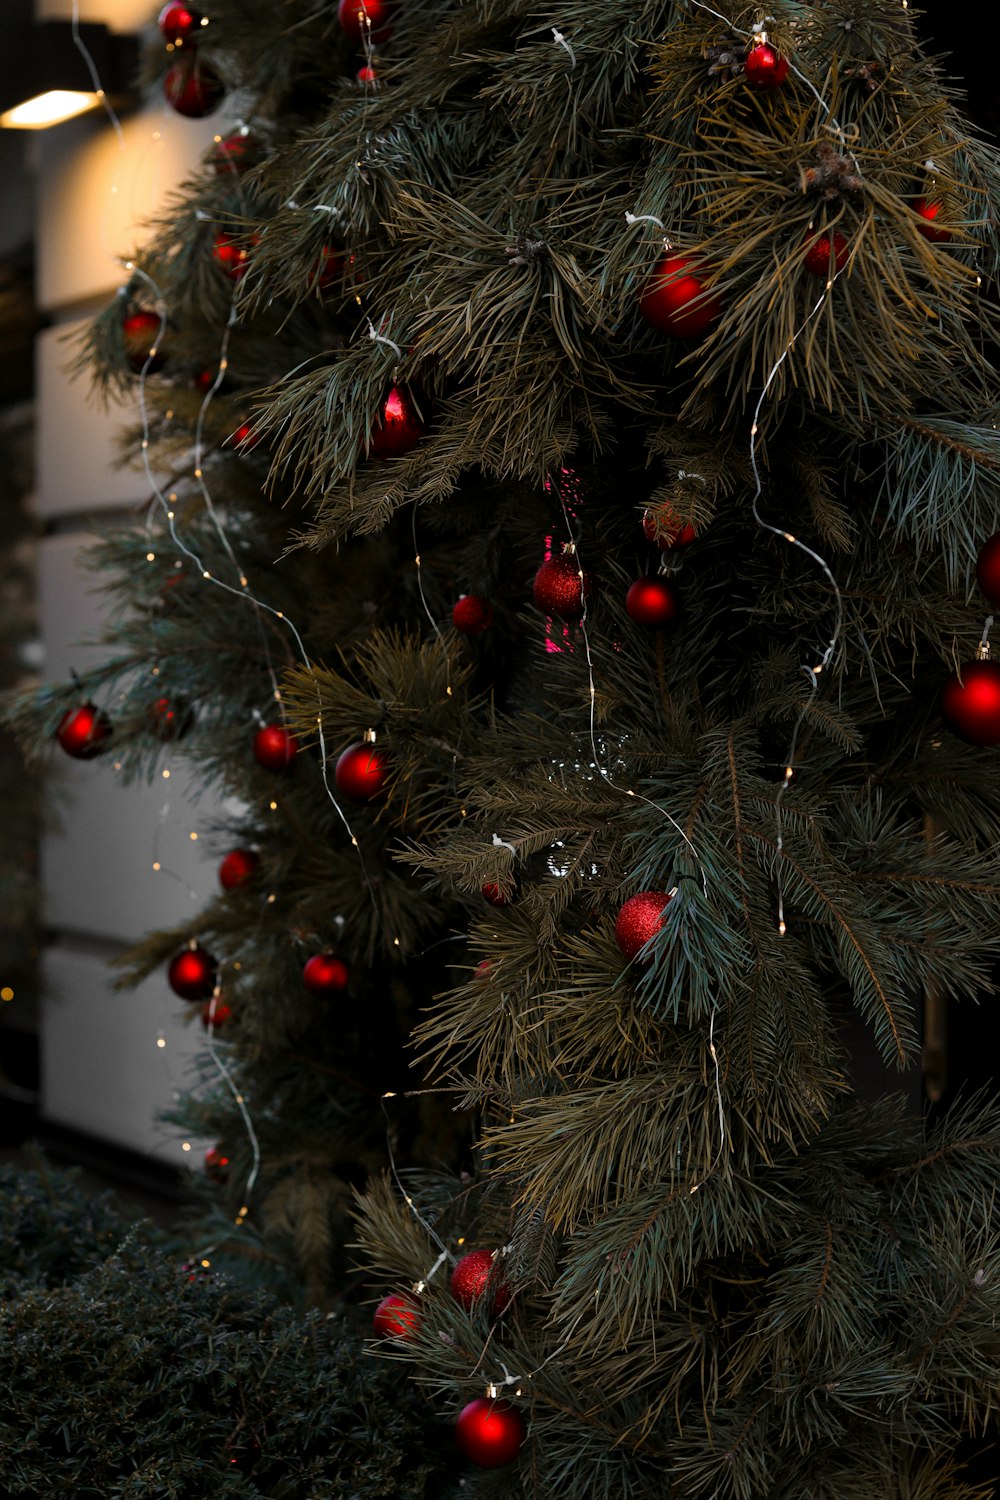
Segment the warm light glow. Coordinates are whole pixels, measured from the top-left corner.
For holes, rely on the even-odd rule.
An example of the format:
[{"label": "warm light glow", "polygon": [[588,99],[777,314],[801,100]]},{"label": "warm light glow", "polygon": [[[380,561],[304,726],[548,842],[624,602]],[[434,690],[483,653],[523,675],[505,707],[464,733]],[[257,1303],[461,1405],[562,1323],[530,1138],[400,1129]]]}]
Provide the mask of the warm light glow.
[{"label": "warm light glow", "polygon": [[72,118],[98,106],[101,101],[98,93],[60,90],[50,90],[21,103],[0,115],[0,127],[26,129],[44,129]]},{"label": "warm light glow", "polygon": [[9,986],[4,986],[0,991],[0,1000],[7,1002],[14,1000],[14,990]]}]

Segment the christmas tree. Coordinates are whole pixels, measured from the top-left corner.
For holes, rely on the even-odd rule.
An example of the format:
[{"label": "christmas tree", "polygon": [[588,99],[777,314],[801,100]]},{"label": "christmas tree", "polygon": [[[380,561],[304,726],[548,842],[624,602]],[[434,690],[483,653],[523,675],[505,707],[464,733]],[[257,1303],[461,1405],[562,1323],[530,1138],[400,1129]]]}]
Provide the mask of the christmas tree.
[{"label": "christmas tree", "polygon": [[1000,1377],[1000,1245],[992,1202],[1000,1145],[1000,1110],[975,1098],[926,1123],[904,1093],[918,1066],[922,1000],[986,998],[999,941],[1000,669],[990,658],[987,604],[1000,603],[996,340],[998,158],[958,113],[901,0],[776,0],[773,12],[645,0],[623,12],[507,1],[341,0],[340,7],[217,0],[202,19],[178,4],[163,11],[171,100],[186,113],[209,110],[227,86],[250,90],[248,121],[185,187],[87,348],[104,382],[141,389],[143,420],[127,446],[160,473],[149,529],[112,538],[97,560],[126,604],[108,668],[11,710],[27,737],[49,734],[143,772],[166,734],[247,811],[217,828],[221,848],[244,850],[234,884],[184,931],[153,936],[135,956],[133,975],[164,965],[204,1018],[227,1080],[191,1106],[228,1161],[220,1202],[262,1253],[290,1259],[310,1301],[329,1299],[342,1276],[346,1197],[355,1187],[379,1345],[455,1424],[470,1496],[958,1498],[980,1494],[962,1446],[987,1435]]}]

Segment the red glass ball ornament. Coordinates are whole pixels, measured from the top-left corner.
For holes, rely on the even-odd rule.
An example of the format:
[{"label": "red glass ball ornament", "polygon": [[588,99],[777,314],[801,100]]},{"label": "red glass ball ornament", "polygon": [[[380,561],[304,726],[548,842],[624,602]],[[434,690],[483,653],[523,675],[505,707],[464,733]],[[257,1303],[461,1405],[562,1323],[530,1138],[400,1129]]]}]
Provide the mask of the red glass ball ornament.
[{"label": "red glass ball ornament", "polygon": [[214,70],[196,57],[178,60],[167,70],[163,86],[165,99],[176,112],[188,118],[202,118],[212,113],[219,105],[225,95],[225,88],[221,80]]},{"label": "red glass ball ornament", "polygon": [[367,803],[379,797],[384,790],[388,775],[388,765],[385,757],[369,742],[358,742],[347,749],[339,756],[335,769],[335,781],[338,788],[344,795],[359,803]]},{"label": "red glass ball ornament", "polygon": [[980,549],[977,559],[976,572],[978,583],[984,595],[994,607],[1000,608],[1000,531],[988,539]]},{"label": "red glass ball ornament", "polygon": [[339,24],[347,36],[362,43],[368,38],[375,42],[386,41],[392,33],[390,23],[394,5],[391,0],[338,0],[337,16]]},{"label": "red glass ball ornament", "polygon": [[75,709],[70,709],[65,712],[55,732],[55,737],[61,748],[70,756],[77,759],[90,759],[98,754],[102,745],[112,734],[112,723],[105,713],[92,703],[88,702]]},{"label": "red glass ball ornament", "polygon": [[182,701],[160,696],[150,704],[147,715],[150,731],[159,740],[166,743],[179,740],[191,729],[195,720],[194,710]]},{"label": "red glass ball ornament", "polygon": [[953,674],[943,686],[941,704],[943,714],[953,731],[970,743],[983,746],[1000,745],[1000,662],[989,660],[977,661],[962,665],[961,674]]},{"label": "red glass ball ornament", "polygon": [[492,605],[483,597],[473,594],[461,595],[454,605],[452,611],[452,620],[456,629],[469,636],[479,635],[488,629],[492,623],[493,617]]},{"label": "red glass ball ornament", "polygon": [[679,615],[680,605],[677,593],[665,579],[659,576],[638,578],[630,587],[626,596],[626,610],[632,620],[638,624],[649,627],[660,627],[674,623]]},{"label": "red glass ball ornament", "polygon": [[220,1184],[225,1184],[228,1179],[228,1171],[230,1164],[230,1159],[221,1146],[208,1147],[205,1153],[203,1165],[205,1174],[210,1180]]},{"label": "red glass ball ornament", "polygon": [[502,1276],[494,1272],[495,1258],[494,1252],[486,1250],[468,1252],[458,1261],[451,1274],[450,1289],[453,1296],[468,1312],[484,1294],[489,1294],[491,1312],[495,1315],[502,1313],[510,1303],[510,1290]]},{"label": "red glass ball ornament", "polygon": [[207,394],[210,389],[214,386],[218,371],[207,367],[195,373],[192,382],[194,386],[202,395]]},{"label": "red glass ball ornament", "polygon": [[698,338],[722,314],[721,300],[715,292],[707,293],[701,274],[702,268],[697,260],[687,255],[670,251],[663,256],[642,291],[639,301],[640,313],[653,328],[677,338]]},{"label": "red glass ball ornament", "polygon": [[228,891],[236,889],[250,882],[255,875],[259,866],[259,855],[251,849],[238,848],[229,852],[220,863],[218,870],[218,876],[220,884],[224,890]]},{"label": "red glass ball ornament", "polygon": [[170,45],[175,46],[189,42],[201,26],[201,17],[199,13],[178,0],[170,0],[160,11],[157,23],[164,40]]},{"label": "red glass ball ornament", "polygon": [[584,569],[581,582],[580,563],[575,553],[564,553],[546,559],[536,573],[533,583],[533,596],[535,604],[543,613],[569,621],[577,621],[583,617],[586,603],[592,595],[592,579]]},{"label": "red glass ball ornament", "polygon": [[527,1435],[526,1423],[518,1408],[503,1400],[493,1400],[483,1397],[470,1402],[461,1412],[456,1423],[456,1443],[465,1458],[483,1468],[498,1468],[512,1462],[518,1455]]},{"label": "red glass ball ornament", "polygon": [[672,898],[671,893],[652,890],[638,893],[625,902],[618,913],[615,926],[615,937],[620,950],[627,959],[632,960],[653,936],[664,927],[663,913]]},{"label": "red glass ball ornament", "polygon": [[157,313],[147,310],[138,310],[125,316],[122,322],[122,332],[124,352],[131,368],[135,373],[154,373],[163,367],[165,356],[159,345],[162,321]]},{"label": "red glass ball ornament", "polygon": [[249,250],[247,246],[240,243],[230,235],[220,232],[214,238],[211,254],[213,259],[223,272],[232,280],[238,282],[249,269]]},{"label": "red glass ball ornament", "polygon": [[779,55],[775,48],[768,43],[761,42],[747,53],[744,65],[744,72],[748,85],[755,90],[771,90],[779,88],[784,83],[789,71],[789,63],[787,59]]},{"label": "red glass ball ornament", "polygon": [[406,388],[393,384],[383,402],[378,422],[373,426],[366,451],[369,458],[379,459],[404,455],[412,450],[423,437],[425,429],[412,398]]},{"label": "red glass ball ornament", "polygon": [[210,159],[218,176],[241,175],[257,163],[262,154],[261,143],[248,132],[239,131],[222,139],[215,144]]},{"label": "red glass ball ornament", "polygon": [[268,724],[260,728],[255,734],[253,742],[253,755],[258,764],[267,770],[278,771],[286,769],[298,751],[299,747],[296,736],[279,724]]},{"label": "red glass ball ornament", "polygon": [[923,197],[919,197],[913,201],[912,205],[916,213],[926,222],[918,227],[920,233],[929,241],[935,243],[948,243],[952,238],[952,232],[942,227],[937,226],[935,222],[941,214],[943,206],[940,202],[930,201]]},{"label": "red glass ball ornament", "polygon": [[354,257],[349,257],[346,250],[337,246],[328,244],[323,246],[313,266],[309,282],[310,286],[324,291],[339,283],[349,262],[353,263]]},{"label": "red glass ball ornament", "polygon": [[377,87],[378,81],[378,74],[372,66],[365,64],[357,70],[356,77],[358,83],[365,87]]},{"label": "red glass ball ornament", "polygon": [[[820,277],[827,277],[831,271],[831,236],[827,233],[823,233],[812,242],[803,259],[803,266],[810,274]],[[838,231],[834,231],[832,241],[832,269],[839,272],[847,262],[849,249],[847,241]]]},{"label": "red glass ball ornament", "polygon": [[485,882],[481,888],[481,893],[484,899],[492,906],[496,908],[502,908],[508,904],[508,898],[501,886],[494,882]]},{"label": "red glass ball ornament", "polygon": [[248,422],[242,422],[225,441],[225,446],[237,449],[242,453],[248,453],[253,451],[260,445],[263,440],[262,434],[254,430]]},{"label": "red glass ball ornament", "polygon": [[413,1299],[404,1294],[392,1293],[382,1299],[375,1311],[373,1318],[373,1326],[376,1337],[383,1338],[411,1339],[420,1323],[419,1310]]},{"label": "red glass ball ornament", "polygon": [[199,945],[180,950],[170,962],[167,976],[169,985],[180,998],[193,1001],[208,999],[213,993],[216,981],[217,965],[213,957]]},{"label": "red glass ball ornament", "polygon": [[227,1028],[234,1018],[234,1014],[230,1006],[223,1001],[209,999],[201,1006],[201,1020],[205,1029],[215,1032],[221,1031]]},{"label": "red glass ball ornament", "polygon": [[348,986],[350,974],[348,966],[344,960],[334,954],[323,952],[309,957],[302,970],[303,983],[312,994],[322,998],[326,998],[343,993]]},{"label": "red glass ball ornament", "polygon": [[659,505],[655,511],[647,510],[643,518],[643,530],[647,539],[657,545],[664,551],[674,548],[686,547],[696,540],[697,532],[693,525],[681,521],[669,505]]}]

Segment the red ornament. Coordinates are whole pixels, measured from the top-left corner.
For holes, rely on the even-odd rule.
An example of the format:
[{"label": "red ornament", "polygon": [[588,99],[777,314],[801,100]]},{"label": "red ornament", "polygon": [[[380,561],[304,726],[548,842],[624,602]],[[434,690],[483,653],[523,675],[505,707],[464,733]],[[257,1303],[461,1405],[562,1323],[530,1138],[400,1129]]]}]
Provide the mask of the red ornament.
[{"label": "red ornament", "polygon": [[78,708],[66,710],[55,732],[55,737],[61,748],[70,756],[77,759],[91,759],[99,753],[101,746],[112,734],[112,724],[106,714],[89,701]]},{"label": "red ornament", "polygon": [[167,976],[169,985],[180,998],[193,1001],[208,999],[213,993],[216,981],[217,965],[213,957],[199,945],[186,947],[176,954],[170,963]]},{"label": "red ornament", "polygon": [[201,1007],[201,1020],[205,1030],[219,1031],[226,1029],[235,1016],[229,1005],[217,999],[208,999]]},{"label": "red ornament", "polygon": [[164,94],[167,101],[176,112],[188,118],[200,118],[208,115],[216,109],[224,96],[225,90],[223,83],[214,70],[194,57],[177,61],[168,70],[164,80]]},{"label": "red ornament", "polygon": [[366,39],[376,42],[386,41],[391,34],[390,22],[394,6],[391,0],[339,0],[337,12],[338,21],[345,34],[354,40],[364,43]]},{"label": "red ornament", "polygon": [[373,1319],[373,1325],[376,1336],[384,1338],[412,1339],[420,1322],[419,1310],[413,1299],[404,1294],[392,1293],[382,1299],[375,1311]]},{"label": "red ornament", "polygon": [[929,201],[925,198],[921,197],[915,200],[912,205],[915,211],[925,223],[918,226],[919,232],[929,241],[935,243],[945,243],[950,241],[953,236],[950,230],[937,226],[936,221],[941,213],[943,206],[941,202]]},{"label": "red ornament", "polygon": [[626,596],[626,610],[632,620],[641,625],[649,627],[663,626],[674,623],[678,618],[680,607],[677,593],[662,576],[638,578],[630,587]]},{"label": "red ornament", "polygon": [[162,368],[165,356],[158,346],[163,321],[157,313],[147,310],[139,310],[126,315],[122,322],[123,347],[128,363],[135,373],[154,373]]},{"label": "red ornament", "polygon": [[497,1468],[512,1462],[518,1455],[527,1435],[526,1425],[520,1410],[507,1401],[479,1398],[466,1405],[456,1421],[456,1444],[464,1456],[472,1462],[484,1468]]},{"label": "red ornament", "polygon": [[660,504],[655,511],[647,510],[643,518],[643,530],[647,539],[659,546],[661,550],[684,547],[696,540],[697,532],[693,525],[681,521],[676,515],[671,506]]},{"label": "red ornament", "polygon": [[201,26],[202,18],[198,12],[177,0],[170,0],[160,11],[157,24],[167,44],[171,46],[178,46],[191,41],[193,36]]},{"label": "red ornament", "polygon": [[192,382],[195,388],[203,395],[208,393],[214,386],[218,371],[210,368],[204,368],[195,374]]},{"label": "red ornament", "polygon": [[[831,238],[829,233],[822,233],[810,246],[803,259],[803,267],[816,277],[827,277],[831,270]],[[847,262],[849,246],[839,231],[834,231],[832,243],[832,269],[839,272]]]},{"label": "red ornament", "polygon": [[374,68],[367,64],[360,67],[357,71],[356,78],[359,84],[366,87],[378,87],[378,76]]},{"label": "red ornament", "polygon": [[451,1274],[450,1287],[452,1294],[466,1311],[471,1311],[475,1303],[485,1295],[489,1296],[491,1313],[497,1316],[505,1310],[510,1301],[510,1289],[500,1274],[494,1272],[495,1253],[487,1249],[467,1253],[459,1260]]},{"label": "red ornament", "polygon": [[335,769],[335,779],[338,789],[346,796],[359,803],[366,803],[378,798],[384,790],[388,775],[388,765],[384,756],[369,742],[358,742],[344,751],[338,759]]},{"label": "red ornament", "polygon": [[249,248],[245,245],[241,244],[233,237],[220,231],[214,238],[211,254],[215,262],[231,280],[238,282],[249,269]]},{"label": "red ornament", "polygon": [[1000,531],[988,539],[980,549],[977,559],[976,568],[977,579],[982,592],[993,606],[1000,609]]},{"label": "red ornament", "polygon": [[311,287],[324,291],[341,282],[346,268],[354,263],[354,256],[349,256],[346,250],[341,247],[327,244],[322,249],[313,266],[309,283]]},{"label": "red ornament", "polygon": [[702,267],[694,257],[670,251],[663,256],[642,291],[639,301],[640,312],[653,327],[674,337],[685,339],[699,337],[722,314],[721,300],[715,292],[707,292],[701,275]]},{"label": "red ornament", "polygon": [[947,681],[942,691],[942,711],[953,731],[972,744],[986,746],[1000,745],[1000,662],[989,660],[978,660],[962,665],[960,676],[954,673]]},{"label": "red ornament", "polygon": [[204,1156],[204,1172],[209,1179],[220,1184],[225,1184],[228,1178],[228,1171],[230,1164],[230,1160],[221,1146],[214,1146],[207,1149]]},{"label": "red ornament", "polygon": [[621,951],[627,959],[632,960],[653,936],[665,926],[663,912],[673,897],[670,892],[650,890],[641,892],[627,900],[619,911],[615,926],[615,937]]},{"label": "red ornament", "polygon": [[217,175],[242,175],[259,160],[262,153],[260,141],[247,132],[239,131],[215,143],[210,159]]},{"label": "red ornament", "polygon": [[225,441],[225,446],[236,448],[242,453],[249,453],[258,447],[263,439],[261,434],[253,429],[249,423],[243,421]]},{"label": "red ornament", "polygon": [[577,621],[583,617],[586,603],[592,595],[592,578],[581,567],[576,554],[567,552],[546,559],[536,573],[533,583],[533,596],[535,604],[545,615],[556,616],[567,621]]},{"label": "red ornament", "polygon": [[393,384],[383,403],[378,421],[372,428],[366,451],[368,457],[378,459],[404,455],[412,450],[422,438],[425,430],[412,398],[406,388]]},{"label": "red ornament", "polygon": [[494,882],[485,882],[481,888],[481,893],[486,902],[496,908],[505,907],[508,903],[508,898],[501,886]]},{"label": "red ornament", "polygon": [[229,891],[240,887],[250,882],[255,875],[259,866],[259,857],[255,851],[243,848],[238,848],[229,852],[220,863],[218,871],[219,882],[224,890]]},{"label": "red ornament", "polygon": [[150,731],[156,738],[164,742],[176,741],[183,737],[193,725],[195,717],[193,708],[181,701],[174,701],[165,696],[157,697],[150,705],[147,714]]},{"label": "red ornament", "polygon": [[461,596],[452,608],[452,619],[456,629],[469,636],[479,635],[488,629],[492,623],[493,617],[492,605],[483,597],[473,594],[467,594]]},{"label": "red ornament", "polygon": [[348,966],[343,959],[330,953],[324,952],[311,956],[304,965],[302,973],[303,983],[310,992],[320,998],[328,998],[342,993],[348,986],[350,974]]},{"label": "red ornament", "polygon": [[296,736],[279,724],[269,724],[262,727],[256,732],[253,742],[253,755],[258,764],[267,770],[278,771],[286,769],[298,751],[299,747]]},{"label": "red ornament", "polygon": [[775,48],[768,43],[762,42],[750,50],[745,58],[744,69],[745,77],[750,87],[756,90],[771,90],[779,88],[785,81],[789,70],[789,63],[787,59],[779,55]]}]

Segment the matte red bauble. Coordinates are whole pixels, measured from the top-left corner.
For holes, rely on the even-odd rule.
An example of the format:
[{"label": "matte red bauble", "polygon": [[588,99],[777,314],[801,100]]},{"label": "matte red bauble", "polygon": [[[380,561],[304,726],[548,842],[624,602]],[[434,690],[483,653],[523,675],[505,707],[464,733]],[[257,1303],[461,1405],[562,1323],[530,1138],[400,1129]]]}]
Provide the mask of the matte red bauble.
[{"label": "matte red bauble", "polygon": [[253,742],[253,755],[258,764],[266,769],[276,771],[284,770],[290,763],[298,751],[299,747],[296,736],[279,724],[269,724],[260,728],[255,734]]},{"label": "matte red bauble", "polygon": [[239,281],[249,268],[249,251],[246,245],[240,243],[230,235],[220,232],[214,238],[211,254],[213,259],[223,272],[233,281]]},{"label": "matte red bauble", "polygon": [[368,36],[372,41],[381,42],[387,40],[391,33],[390,21],[394,7],[392,0],[339,0],[337,11],[338,22],[346,35],[355,40],[363,42]]},{"label": "matte red bauble", "polygon": [[625,957],[630,960],[636,956],[650,939],[665,926],[663,912],[672,899],[671,893],[663,891],[643,891],[632,897],[623,904],[616,919],[615,936],[618,946]]},{"label": "matte red bauble", "polygon": [[55,738],[65,753],[76,759],[90,759],[98,754],[102,745],[112,733],[112,722],[96,705],[88,702],[77,708],[65,712],[55,732]]},{"label": "matte red bauble", "polygon": [[243,848],[238,848],[229,852],[220,863],[218,871],[219,882],[223,889],[227,891],[239,888],[252,880],[259,866],[259,857],[255,851]]},{"label": "matte red bauble", "polygon": [[392,1293],[382,1299],[375,1311],[373,1318],[373,1326],[376,1336],[384,1338],[411,1339],[420,1323],[419,1310],[413,1299],[404,1294]]},{"label": "matte red bauble", "polygon": [[943,686],[941,704],[943,713],[951,728],[961,737],[974,745],[989,746],[1000,744],[1000,662],[989,660],[977,661],[962,665],[961,674],[953,674]]},{"label": "matte red bauble", "polygon": [[150,731],[155,737],[163,742],[170,742],[178,740],[184,736],[194,724],[195,718],[194,710],[188,705],[179,700],[172,700],[164,695],[155,699],[149,706],[147,715]]},{"label": "matte red bauble", "polygon": [[169,985],[180,998],[194,1001],[208,999],[213,993],[216,981],[217,965],[213,957],[199,945],[186,947],[176,954],[170,963],[167,976]]},{"label": "matte red bauble", "polygon": [[308,959],[303,968],[302,975],[303,982],[308,990],[317,997],[326,998],[340,994],[346,989],[349,982],[350,972],[347,964],[338,956],[326,952],[313,955]]},{"label": "matte red bauble", "polygon": [[452,619],[456,629],[469,636],[479,635],[489,628],[493,619],[492,605],[483,597],[473,594],[467,594],[460,597],[452,608]]},{"label": "matte red bauble", "polygon": [[703,269],[698,261],[690,256],[669,251],[661,259],[640,295],[639,308],[644,318],[656,329],[677,338],[695,338],[703,334],[722,313],[721,300],[715,292],[707,293],[701,273]]},{"label": "matte red bauble", "polygon": [[206,1150],[204,1158],[204,1172],[209,1179],[220,1184],[225,1184],[228,1178],[228,1171],[230,1164],[230,1159],[221,1146],[213,1146]]},{"label": "matte red bauble", "polygon": [[769,44],[762,42],[750,50],[745,58],[744,69],[745,77],[750,87],[756,90],[770,90],[779,88],[785,81],[789,70],[789,63],[787,59],[779,55],[775,48]]},{"label": "matte red bauble", "polygon": [[952,239],[952,232],[945,228],[937,226],[935,222],[941,214],[943,205],[939,202],[931,201],[921,197],[913,201],[913,207],[916,213],[926,222],[918,227],[920,233],[929,241],[936,243],[946,243]]},{"label": "matte red bauble", "polygon": [[392,385],[383,403],[378,421],[373,426],[366,451],[368,457],[378,459],[404,455],[412,450],[422,438],[425,430],[412,398],[404,386]]},{"label": "matte red bauble", "polygon": [[189,42],[197,31],[201,28],[201,14],[178,0],[170,0],[160,11],[157,23],[164,40],[170,45],[175,46]]},{"label": "matte red bauble", "polygon": [[234,1018],[234,1013],[229,1005],[218,999],[209,999],[201,1007],[201,1021],[206,1030],[219,1031],[226,1029]]},{"label": "matte red bauble", "polygon": [[163,321],[157,313],[147,310],[138,310],[127,315],[122,322],[122,332],[124,352],[130,366],[135,373],[154,373],[163,367],[165,355],[158,345]]},{"label": "matte red bauble", "polygon": [[216,143],[210,158],[217,175],[240,175],[257,163],[262,153],[261,142],[248,133],[239,131]]},{"label": "matte red bauble", "polygon": [[458,1261],[451,1274],[450,1289],[453,1296],[468,1311],[485,1294],[489,1294],[491,1312],[495,1315],[502,1313],[510,1303],[510,1291],[502,1276],[494,1273],[495,1253],[486,1249],[467,1253]]},{"label": "matte red bauble", "polygon": [[643,626],[654,627],[669,625],[678,619],[680,606],[677,593],[665,579],[659,576],[640,578],[631,585],[626,596],[626,610],[632,620]]},{"label": "matte red bauble", "polygon": [[693,525],[680,521],[669,505],[658,505],[655,511],[647,510],[643,518],[643,531],[648,540],[658,545],[661,550],[686,547],[696,540],[697,532]]},{"label": "matte red bauble", "polygon": [[480,1467],[497,1468],[512,1462],[518,1455],[527,1435],[526,1425],[520,1410],[505,1400],[491,1400],[484,1397],[470,1402],[461,1412],[456,1423],[456,1444],[465,1457]]},{"label": "matte red bauble", "polygon": [[221,102],[225,93],[224,85],[213,69],[195,57],[180,60],[172,65],[165,76],[163,86],[165,99],[177,113],[190,118],[201,118],[213,112]]},{"label": "matte red bauble", "polygon": [[585,604],[591,597],[592,581],[589,574],[582,572],[576,553],[564,553],[546,559],[536,573],[533,583],[533,596],[535,604],[543,613],[569,621],[578,621],[584,616]]},{"label": "matte red bauble", "polygon": [[366,803],[377,798],[384,790],[388,775],[388,765],[385,757],[369,742],[359,742],[344,751],[338,759],[335,770],[335,781],[338,788],[344,795],[359,803]]},{"label": "matte red bauble", "polygon": [[980,549],[977,559],[976,568],[977,579],[982,592],[994,607],[1000,608],[1000,531],[989,538]]},{"label": "matte red bauble", "polygon": [[847,262],[849,250],[847,242],[838,231],[834,231],[832,245],[832,266],[831,262],[831,239],[828,233],[821,234],[810,246],[803,259],[803,267],[816,277],[825,277],[832,271],[840,271]]}]

